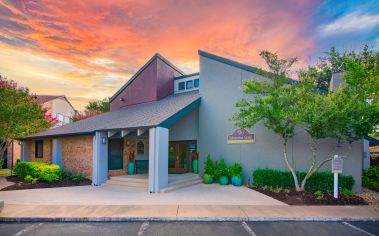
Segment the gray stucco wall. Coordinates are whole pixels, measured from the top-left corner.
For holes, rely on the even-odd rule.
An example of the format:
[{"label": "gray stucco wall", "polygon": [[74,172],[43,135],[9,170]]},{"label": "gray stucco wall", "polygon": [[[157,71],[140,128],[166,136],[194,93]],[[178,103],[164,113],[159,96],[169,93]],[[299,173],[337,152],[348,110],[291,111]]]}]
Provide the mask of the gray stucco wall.
[{"label": "gray stucco wall", "polygon": [[170,127],[169,128],[169,141],[180,141],[193,140],[197,140],[198,138],[199,116],[198,118],[199,112],[197,108],[189,113],[181,119],[176,122]]},{"label": "gray stucco wall", "polygon": [[[265,78],[247,71],[207,58],[200,56],[200,93],[202,100],[199,110],[199,135],[198,142],[200,169],[201,174],[203,171],[205,156],[210,153],[213,159],[218,159],[221,154],[229,165],[235,162],[240,162],[243,166],[245,181],[250,181],[253,169],[260,168],[287,169],[283,160],[282,147],[282,142],[280,138],[271,131],[259,124],[249,130],[255,134],[256,140],[256,144],[226,144],[227,135],[233,132],[235,128],[229,120],[236,111],[235,104],[237,100],[247,96],[242,92],[242,81],[253,77],[259,80],[267,80]],[[308,143],[309,138],[304,132],[300,132],[294,139],[290,141],[288,151],[290,160],[296,162],[295,169],[305,171],[309,165],[310,161],[310,154]],[[362,147],[361,142],[355,142],[350,155],[344,162],[344,170],[343,174],[349,174],[353,176],[356,182],[354,187],[354,191],[360,191],[361,187],[362,153]],[[319,157],[325,158],[333,154],[333,150],[336,143],[334,140],[322,140],[319,145]],[[330,171],[331,167],[329,162],[322,170]],[[346,148],[342,148],[337,154],[345,154]]]}]

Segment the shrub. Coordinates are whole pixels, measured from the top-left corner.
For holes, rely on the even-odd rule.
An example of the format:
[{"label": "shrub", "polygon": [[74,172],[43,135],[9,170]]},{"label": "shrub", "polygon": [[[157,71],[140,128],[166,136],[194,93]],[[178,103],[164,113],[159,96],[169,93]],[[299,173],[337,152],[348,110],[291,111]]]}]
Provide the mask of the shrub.
[{"label": "shrub", "polygon": [[50,182],[59,181],[61,178],[61,174],[60,167],[57,165],[53,164],[49,164],[42,162],[18,162],[15,167],[14,170],[16,174],[16,176],[20,179],[25,179],[25,177],[29,175],[34,178],[36,178],[39,180],[44,180]]},{"label": "shrub", "polygon": [[342,192],[342,195],[348,198],[353,196],[353,194],[351,190],[344,188]]},{"label": "shrub", "polygon": [[375,166],[371,166],[371,167],[363,172],[362,180],[362,184],[364,188],[365,187],[378,191],[379,191],[379,167]]},{"label": "shrub", "polygon": [[33,184],[37,183],[38,178],[35,178],[30,175],[28,175],[25,177],[25,181]]},{"label": "shrub", "polygon": [[208,154],[206,158],[205,165],[204,175],[205,174],[207,174],[213,177],[215,173],[216,165],[212,160],[209,154]]},{"label": "shrub", "polygon": [[235,162],[229,169],[229,172],[231,176],[242,177],[243,174],[242,167],[240,164]]},{"label": "shrub", "polygon": [[322,191],[319,190],[315,192],[314,191],[314,195],[317,200],[322,200],[324,197],[324,195]]},{"label": "shrub", "polygon": [[278,193],[282,192],[283,188],[279,187],[267,186],[267,190],[271,192]]},{"label": "shrub", "polygon": [[[292,175],[290,171],[286,171],[269,169],[256,169],[253,173],[253,185],[259,187],[266,186],[264,185],[270,186],[286,188],[294,188],[294,184]],[[319,190],[323,192],[333,192],[333,173],[327,172],[316,172],[309,178],[305,186],[306,191],[315,191]],[[351,191],[354,184],[354,180],[352,176],[348,175],[344,176],[339,175],[339,184],[343,189],[347,188]],[[300,182],[304,178],[306,174],[305,172],[296,172]]]},{"label": "shrub", "polygon": [[217,165],[217,167],[215,171],[215,177],[218,178],[224,176],[229,176],[229,173],[228,168],[223,157],[221,157]]},{"label": "shrub", "polygon": [[84,181],[85,179],[85,177],[83,173],[80,173],[76,174],[72,174],[70,178],[72,180],[75,182],[80,183]]},{"label": "shrub", "polygon": [[0,158],[0,169],[2,169],[4,164],[4,160]]}]

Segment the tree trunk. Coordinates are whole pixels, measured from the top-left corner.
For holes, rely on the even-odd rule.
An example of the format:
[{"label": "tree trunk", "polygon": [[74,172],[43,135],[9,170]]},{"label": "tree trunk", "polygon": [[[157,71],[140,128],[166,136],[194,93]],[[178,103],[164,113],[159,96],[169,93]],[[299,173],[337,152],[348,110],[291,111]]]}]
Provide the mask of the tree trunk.
[{"label": "tree trunk", "polygon": [[10,139],[5,139],[0,145],[0,158],[2,157],[5,152],[5,151],[9,145],[10,145],[11,141]]},{"label": "tree trunk", "polygon": [[285,140],[283,144],[283,153],[285,162],[288,168],[292,174],[294,180],[295,188],[296,191],[301,191],[299,185],[299,183],[298,178],[294,169],[289,162],[287,156],[287,140]]}]

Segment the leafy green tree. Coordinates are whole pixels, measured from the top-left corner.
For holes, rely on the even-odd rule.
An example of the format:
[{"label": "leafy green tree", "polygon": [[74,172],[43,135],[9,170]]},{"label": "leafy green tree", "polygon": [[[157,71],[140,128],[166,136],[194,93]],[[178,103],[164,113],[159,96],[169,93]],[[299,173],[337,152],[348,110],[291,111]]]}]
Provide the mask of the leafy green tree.
[{"label": "leafy green tree", "polygon": [[[343,61],[345,85],[325,94],[320,93],[314,88],[319,74],[311,72],[300,74],[301,82],[293,85],[285,85],[283,80],[275,86],[273,82],[259,82],[255,80],[244,81],[244,93],[253,94],[253,98],[249,100],[245,99],[238,101],[236,106],[240,110],[231,118],[235,125],[241,127],[251,127],[260,122],[281,137],[283,141],[283,155],[285,163],[293,175],[296,191],[304,191],[307,180],[325,164],[333,158],[336,150],[327,158],[319,161],[317,154],[317,148],[319,140],[327,138],[332,138],[338,141],[336,149],[346,144],[350,147],[353,142],[359,140],[365,135],[371,132],[379,122],[378,95],[379,88],[378,65],[372,54],[367,55],[364,60],[362,56],[357,57],[352,53],[344,53]],[[287,157],[287,141],[296,135],[296,127],[304,129],[308,134],[310,138],[311,159],[306,176],[300,182],[293,167]],[[335,67],[340,65],[337,61],[340,57],[338,52],[334,52],[330,62],[324,62]],[[268,60],[276,60],[273,64],[281,63],[279,59],[272,57]]]},{"label": "leafy green tree", "polygon": [[280,136],[283,142],[283,155],[284,161],[291,172],[293,176],[296,189],[300,189],[298,180],[295,169],[288,159],[287,154],[287,145],[289,140],[295,136],[295,128],[299,122],[298,107],[292,105],[296,103],[298,95],[295,86],[286,86],[287,79],[287,74],[291,66],[296,62],[297,58],[285,59],[279,59],[277,55],[263,50],[260,55],[261,55],[270,69],[266,74],[270,74],[269,78],[271,78],[272,82],[259,82],[254,79],[244,81],[243,91],[247,94],[253,94],[253,99],[243,99],[237,102],[236,107],[240,110],[233,116],[232,121],[236,126],[245,128],[253,126],[259,122],[261,122],[269,129],[273,131]]},{"label": "leafy green tree", "polygon": [[72,118],[73,121],[76,121],[84,119],[101,114],[102,113],[107,112],[110,110],[110,106],[109,99],[105,98],[105,99],[93,101],[90,101],[89,104],[85,107],[85,111],[83,113],[81,112],[77,112]]},{"label": "leafy green tree", "polygon": [[50,114],[46,114],[46,110],[40,106],[32,95],[30,95],[28,89],[18,87],[15,81],[10,81],[0,75],[0,141],[1,139],[0,148],[0,156],[4,153],[6,149],[13,140],[50,128],[57,121]]}]

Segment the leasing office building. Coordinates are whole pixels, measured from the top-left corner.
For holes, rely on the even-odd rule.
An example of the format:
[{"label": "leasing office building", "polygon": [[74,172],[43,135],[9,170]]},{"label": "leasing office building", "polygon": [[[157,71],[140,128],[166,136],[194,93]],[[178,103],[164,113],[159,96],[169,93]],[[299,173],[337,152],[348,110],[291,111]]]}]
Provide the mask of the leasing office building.
[{"label": "leasing office building", "polygon": [[[22,160],[43,161],[59,164],[64,170],[74,172],[83,172],[92,179],[94,185],[100,185],[113,175],[122,175],[127,173],[127,165],[130,154],[136,157],[137,173],[148,173],[148,192],[158,192],[168,186],[168,173],[182,173],[191,171],[191,161],[193,153],[198,152],[199,156],[200,173],[202,173],[206,155],[210,154],[216,160],[221,154],[229,165],[237,161],[243,165],[245,181],[250,181],[252,171],[257,168],[286,169],[282,156],[282,143],[279,137],[262,125],[257,125],[249,130],[253,135],[255,141],[244,145],[226,141],[236,128],[229,120],[236,111],[235,104],[237,100],[248,96],[241,90],[243,80],[254,78],[261,81],[267,81],[265,77],[255,74],[256,68],[205,52],[199,50],[200,66],[200,73],[187,75],[159,54],[155,55],[122,87],[111,97],[111,111],[100,115],[26,137],[22,143]],[[310,160],[310,153],[308,143],[308,136],[302,134],[289,141],[289,159],[295,161],[297,170],[305,170]],[[362,142],[355,142],[350,157],[344,162],[344,174],[351,174],[356,181],[354,190],[359,191],[361,187],[362,149]],[[323,140],[319,145],[319,155],[324,158],[330,156],[336,144],[336,140]],[[43,152],[43,156],[37,157],[36,153]],[[326,165],[323,170],[329,170],[330,166]],[[35,144],[43,142],[43,146]]]}]

